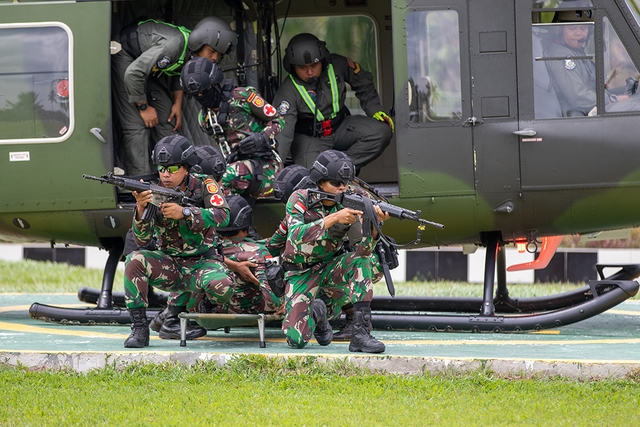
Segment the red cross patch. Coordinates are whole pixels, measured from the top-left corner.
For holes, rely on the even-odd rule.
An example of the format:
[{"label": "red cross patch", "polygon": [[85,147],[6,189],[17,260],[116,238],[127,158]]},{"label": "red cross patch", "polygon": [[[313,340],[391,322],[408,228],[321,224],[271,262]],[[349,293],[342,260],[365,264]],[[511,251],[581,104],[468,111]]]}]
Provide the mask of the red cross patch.
[{"label": "red cross patch", "polygon": [[263,108],[263,110],[264,114],[268,117],[274,117],[277,111],[271,104],[266,104]]},{"label": "red cross patch", "polygon": [[216,207],[224,205],[225,201],[223,197],[218,194],[215,194],[210,197],[210,203],[212,206],[216,206]]}]

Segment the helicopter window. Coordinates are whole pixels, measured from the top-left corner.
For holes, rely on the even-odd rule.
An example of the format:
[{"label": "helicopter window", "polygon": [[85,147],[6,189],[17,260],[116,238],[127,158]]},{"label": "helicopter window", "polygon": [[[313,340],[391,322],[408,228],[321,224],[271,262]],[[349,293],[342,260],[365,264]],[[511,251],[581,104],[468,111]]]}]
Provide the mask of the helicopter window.
[{"label": "helicopter window", "polygon": [[65,28],[45,24],[41,26],[19,27],[0,27],[0,100],[0,143],[31,142],[56,142],[66,139],[70,126],[69,103],[69,34]]},{"label": "helicopter window", "polygon": [[[597,114],[596,103],[596,68],[593,23],[590,19],[591,11],[564,11],[557,14],[568,14],[573,21],[567,23],[557,22],[548,25],[534,24],[532,40],[533,44],[534,91],[536,118],[563,117],[581,117]],[[554,93],[557,101],[553,100]]]},{"label": "helicopter window", "polygon": [[418,124],[444,121],[459,120],[462,115],[462,94],[459,29],[458,14],[451,10],[409,12],[407,16],[406,27],[408,69],[410,122]]},{"label": "helicopter window", "polygon": [[605,83],[605,111],[610,112],[633,111],[640,111],[640,91],[638,91],[638,81],[640,77],[638,70],[609,20],[606,16],[603,20],[603,33],[604,55],[603,55]]},{"label": "helicopter window", "polygon": [[[291,38],[300,33],[310,33],[325,41],[329,52],[338,54],[352,58],[360,64],[362,68],[372,73],[374,82],[378,82],[377,63],[376,59],[377,45],[376,29],[374,21],[367,16],[355,15],[348,16],[335,16],[294,18],[287,17],[280,42],[283,52]],[[352,114],[360,114],[365,115],[356,96],[354,91],[349,89],[346,96],[345,104]],[[280,29],[285,21],[281,18],[278,22]],[[281,74],[283,78],[287,76],[287,71]]]}]

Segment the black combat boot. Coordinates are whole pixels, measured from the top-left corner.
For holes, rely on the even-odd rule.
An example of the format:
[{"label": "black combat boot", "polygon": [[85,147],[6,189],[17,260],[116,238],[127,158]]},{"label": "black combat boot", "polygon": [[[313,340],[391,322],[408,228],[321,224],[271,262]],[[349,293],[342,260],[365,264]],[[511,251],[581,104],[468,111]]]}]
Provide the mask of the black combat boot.
[{"label": "black combat boot", "polygon": [[355,317],[355,310],[351,304],[349,304],[349,308],[344,308],[347,306],[343,306],[342,310],[345,312],[345,322],[341,329],[336,333],[333,334],[333,341],[350,341],[352,337],[354,321]]},{"label": "black combat boot", "polygon": [[125,348],[141,348],[149,346],[149,337],[150,333],[146,316],[146,307],[128,310],[132,321],[131,327],[132,331],[129,337],[125,340],[124,345]]},{"label": "black combat boot", "polygon": [[355,313],[354,314],[354,318],[353,335],[350,342],[349,349],[352,352],[381,353],[385,351],[385,345],[371,336],[370,332],[371,328],[371,315],[370,302],[359,302],[354,304]]},{"label": "black combat boot", "polygon": [[165,319],[169,312],[169,310],[167,306],[165,309],[159,312],[158,313],[150,322],[150,329],[156,332],[159,332],[161,328],[164,323]]},{"label": "black combat boot", "polygon": [[[169,312],[159,332],[159,337],[162,339],[181,339],[181,335],[180,320],[178,316],[179,313],[186,312],[186,306],[169,306]],[[205,328],[187,323],[186,332],[186,340],[192,340],[203,336],[207,333]]]},{"label": "black combat boot", "polygon": [[312,315],[316,323],[316,327],[314,332],[314,336],[317,342],[322,346],[326,346],[331,343],[333,336],[332,328],[327,319],[326,305],[321,299],[316,299],[311,303]]}]

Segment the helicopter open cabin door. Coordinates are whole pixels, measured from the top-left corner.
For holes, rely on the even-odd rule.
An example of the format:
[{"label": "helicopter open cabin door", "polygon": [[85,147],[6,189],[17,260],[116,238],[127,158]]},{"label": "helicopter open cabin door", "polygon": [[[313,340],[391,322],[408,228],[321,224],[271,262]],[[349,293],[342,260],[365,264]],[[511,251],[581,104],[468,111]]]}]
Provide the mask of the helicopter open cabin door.
[{"label": "helicopter open cabin door", "polygon": [[[639,202],[626,196],[625,189],[639,186],[638,157],[640,153],[637,131],[640,115],[640,96],[637,90],[638,68],[640,61],[638,38],[631,26],[638,28],[637,13],[633,14],[628,2],[583,0],[578,2],[515,1],[517,10],[520,111],[520,145],[522,184],[525,202],[533,208],[527,210],[530,222],[554,223],[559,228],[573,228],[575,233],[598,230],[598,224],[589,224],[593,219],[607,217],[607,211],[616,213],[617,218],[610,228],[623,227],[635,221]],[[544,200],[546,209],[534,209]]]},{"label": "helicopter open cabin door", "polygon": [[[112,151],[109,74],[110,70],[109,53],[111,3],[107,1],[91,2],[66,2],[6,3],[0,4],[0,122],[0,181],[3,186],[3,199],[0,205],[0,227],[9,235],[14,226],[19,228],[22,235],[51,235],[50,227],[73,236],[75,229],[80,236],[88,221],[77,221],[85,211],[115,207],[114,192],[112,186],[100,186],[82,179],[82,173],[101,174],[113,169]],[[45,213],[36,220],[30,214]]]}]

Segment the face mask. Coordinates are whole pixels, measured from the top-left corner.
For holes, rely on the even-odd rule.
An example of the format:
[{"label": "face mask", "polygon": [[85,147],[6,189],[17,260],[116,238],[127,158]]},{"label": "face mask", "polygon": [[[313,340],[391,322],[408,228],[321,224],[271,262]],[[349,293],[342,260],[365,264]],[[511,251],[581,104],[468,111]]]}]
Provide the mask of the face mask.
[{"label": "face mask", "polygon": [[203,107],[208,108],[218,108],[220,104],[222,96],[222,91],[219,85],[214,85],[200,96],[196,96],[195,98]]}]

